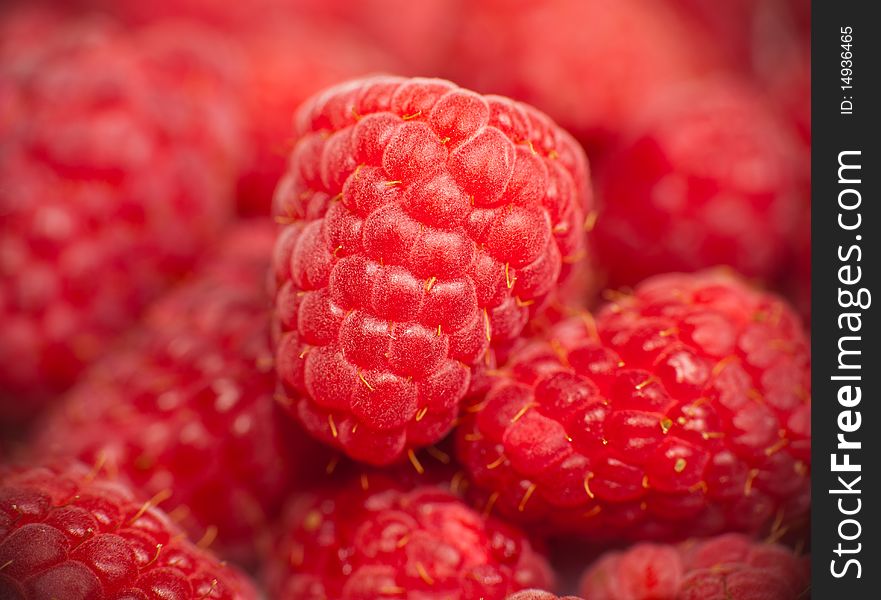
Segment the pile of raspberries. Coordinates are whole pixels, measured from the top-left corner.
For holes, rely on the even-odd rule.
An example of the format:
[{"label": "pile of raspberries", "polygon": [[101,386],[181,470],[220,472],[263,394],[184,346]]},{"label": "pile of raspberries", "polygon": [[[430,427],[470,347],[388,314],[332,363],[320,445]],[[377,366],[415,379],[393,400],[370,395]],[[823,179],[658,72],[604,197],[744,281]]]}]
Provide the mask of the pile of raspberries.
[{"label": "pile of raspberries", "polygon": [[798,600],[810,597],[809,536],[811,459],[809,10],[807,0],[551,0],[363,0],[149,1],[5,2],[0,15],[0,600]]}]

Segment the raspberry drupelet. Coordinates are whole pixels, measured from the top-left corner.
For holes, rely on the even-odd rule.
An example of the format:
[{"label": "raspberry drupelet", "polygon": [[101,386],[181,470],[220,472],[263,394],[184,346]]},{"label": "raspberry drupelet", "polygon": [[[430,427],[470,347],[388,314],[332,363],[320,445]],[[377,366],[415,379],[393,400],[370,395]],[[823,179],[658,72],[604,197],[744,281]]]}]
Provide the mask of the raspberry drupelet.
[{"label": "raspberry drupelet", "polygon": [[609,552],[588,569],[582,582],[581,595],[590,600],[795,600],[806,597],[805,593],[810,587],[810,558],[797,556],[789,549],[779,545],[754,541],[744,535],[728,534],[706,540],[671,546],[642,543],[623,551]]},{"label": "raspberry drupelet", "polygon": [[427,485],[409,487],[383,473],[371,473],[349,478],[333,487],[302,494],[293,499],[267,564],[268,591],[273,598],[360,600],[364,599],[437,600],[502,600],[519,589],[552,586],[552,574],[546,561],[520,531],[496,519],[484,517],[466,505],[462,500],[439,487]]},{"label": "raspberry drupelet", "polygon": [[245,575],[191,543],[167,515],[120,483],[103,478],[82,464],[65,462],[43,467],[16,468],[0,467],[0,583],[0,596],[5,600],[147,600],[173,598],[177,600],[258,600],[257,591]]},{"label": "raspberry drupelet", "polygon": [[758,531],[772,524],[776,534],[799,522],[810,504],[810,360],[808,340],[794,311],[778,297],[752,288],[738,278],[722,272],[657,276],[640,284],[633,295],[616,297],[593,318],[588,314],[562,322],[514,356],[485,399],[468,407],[456,433],[457,455],[476,486],[478,503],[517,521],[531,523],[555,533],[578,534],[594,539],[644,539],[667,540],[732,531]]},{"label": "raspberry drupelet", "polygon": [[308,438],[282,412],[274,400],[276,385],[270,340],[270,298],[265,290],[275,230],[271,223],[261,221],[239,225],[227,231],[223,245],[208,255],[190,279],[149,307],[140,327],[122,339],[122,346],[89,368],[38,431],[29,450],[33,457],[74,456],[104,472],[111,473],[147,494],[162,499],[162,505],[195,540],[202,539],[223,554],[242,561],[252,555],[287,493],[303,479],[316,455]]},{"label": "raspberry drupelet", "polygon": [[8,17],[0,26],[14,44],[0,44],[0,101],[4,107],[0,119],[0,319],[0,423],[28,418],[73,382],[81,368],[97,358],[115,336],[135,320],[145,305],[190,268],[205,245],[212,241],[234,213],[234,189],[243,134],[239,105],[230,91],[238,77],[222,41],[194,26],[162,26],[126,33],[103,21],[66,21],[25,13]]},{"label": "raspberry drupelet", "polygon": [[277,348],[276,364],[290,410],[311,434],[356,459],[378,465],[391,463],[412,449],[434,443],[450,431],[469,385],[471,367],[482,361],[492,363],[492,350],[516,339],[531,316],[584,253],[584,222],[590,203],[587,160],[577,143],[538,111],[502,97],[477,95],[444,80],[380,77],[345,83],[313,98],[300,109],[296,121],[298,140],[287,172],[276,192],[274,212],[283,229],[275,253]]}]

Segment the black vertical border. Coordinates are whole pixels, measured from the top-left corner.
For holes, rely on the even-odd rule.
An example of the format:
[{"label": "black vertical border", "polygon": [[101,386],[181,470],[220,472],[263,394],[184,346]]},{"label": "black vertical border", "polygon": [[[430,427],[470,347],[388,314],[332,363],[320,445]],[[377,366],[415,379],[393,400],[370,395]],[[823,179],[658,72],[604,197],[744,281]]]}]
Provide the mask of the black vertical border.
[{"label": "black vertical border", "polygon": [[[881,302],[881,290],[878,286],[879,242],[881,226],[876,205],[881,202],[879,140],[881,57],[881,22],[876,1],[816,0],[812,1],[812,329],[812,599],[881,599],[881,535],[878,530],[879,490],[881,479],[881,399],[878,382],[881,376],[878,345],[881,341],[875,304]],[[838,499],[846,496],[830,494],[830,490],[841,487],[837,476],[849,477],[848,473],[832,473],[830,455],[837,452],[838,418],[842,408],[837,395],[842,382],[829,379],[838,372],[838,337],[848,334],[839,330],[838,315],[855,310],[862,313],[860,369],[862,398],[858,409],[862,420],[860,429],[846,438],[860,441],[863,449],[851,453],[851,462],[861,464],[861,481],[854,487],[861,489],[861,511],[853,517],[861,524],[861,537],[850,542],[839,539],[838,524],[848,517],[839,512]],[[862,225],[858,231],[846,231],[838,226],[839,211],[838,196],[843,189],[855,186],[838,183],[839,152],[859,150],[861,208]],[[855,243],[862,247],[862,261],[847,261],[861,267],[861,282],[849,288],[865,287],[873,294],[871,306],[867,310],[842,308],[838,302],[839,287],[839,270],[845,263],[839,259],[839,247],[845,250]],[[853,90],[841,90],[841,27],[853,27]],[[830,572],[833,559],[841,569],[848,557],[856,558],[861,564],[861,579],[852,564],[845,577],[837,578]],[[837,556],[839,541],[846,547],[862,544],[859,554]],[[841,101],[853,95],[853,114],[841,115]],[[847,497],[845,508],[852,508],[855,495]],[[851,536],[857,526],[850,524],[843,530]]]}]

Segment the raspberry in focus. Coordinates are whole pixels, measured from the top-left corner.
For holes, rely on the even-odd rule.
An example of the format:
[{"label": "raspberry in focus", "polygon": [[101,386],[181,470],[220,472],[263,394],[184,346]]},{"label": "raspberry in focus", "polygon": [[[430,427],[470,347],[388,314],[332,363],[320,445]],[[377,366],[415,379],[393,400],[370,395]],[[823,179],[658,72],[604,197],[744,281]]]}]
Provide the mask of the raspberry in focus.
[{"label": "raspberry in focus", "polygon": [[456,433],[457,455],[479,491],[477,497],[484,508],[550,532],[596,540],[671,540],[730,531],[758,532],[770,526],[776,535],[800,523],[810,503],[810,348],[799,317],[781,298],[752,288],[734,276],[715,271],[696,274],[659,276],[641,283],[633,294],[616,296],[594,318],[587,314],[562,322],[514,356],[485,399],[466,408],[464,420]]},{"label": "raspberry in focus", "polygon": [[544,300],[584,254],[584,221],[590,202],[586,157],[573,139],[536,110],[501,97],[478,95],[441,80],[382,77],[350,82],[331,89],[307,102],[297,115],[298,139],[288,171],[276,191],[274,213],[283,226],[274,257],[277,291],[275,312],[279,330],[276,363],[290,409],[311,434],[358,460],[378,465],[392,463],[414,448],[433,444],[451,430],[469,383],[472,365],[489,360],[488,349],[512,343]]}]

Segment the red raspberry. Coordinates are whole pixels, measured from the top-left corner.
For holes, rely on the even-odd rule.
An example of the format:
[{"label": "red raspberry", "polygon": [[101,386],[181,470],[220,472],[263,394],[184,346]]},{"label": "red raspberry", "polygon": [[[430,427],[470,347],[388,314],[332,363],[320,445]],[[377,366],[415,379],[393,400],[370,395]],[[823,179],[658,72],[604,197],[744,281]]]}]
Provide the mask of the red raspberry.
[{"label": "red raspberry", "polygon": [[775,528],[801,517],[809,504],[810,440],[810,350],[798,316],[779,298],[750,288],[739,279],[720,273],[660,276],[643,282],[632,296],[622,296],[602,309],[595,321],[589,316],[565,321],[517,354],[484,401],[468,408],[457,434],[457,454],[488,505],[517,520],[535,523],[556,532],[578,533],[594,539],[668,539],[733,530],[757,531],[776,517]]},{"label": "red raspberry", "polygon": [[257,600],[257,592],[242,573],[189,542],[166,514],[139,499],[124,485],[101,478],[78,462],[60,465],[22,469],[0,468],[0,592],[3,600],[93,600],[98,599],[133,600],[176,599]]},{"label": "red raspberry", "polygon": [[276,191],[275,214],[285,226],[276,247],[277,319],[280,330],[276,367],[290,399],[290,409],[313,435],[359,460],[375,464],[389,464],[410,449],[435,443],[451,429],[469,384],[470,367],[488,357],[487,348],[508,344],[520,334],[531,315],[583,251],[583,216],[589,203],[586,159],[575,141],[536,110],[500,97],[478,95],[441,80],[384,77],[350,82],[321,94],[302,107],[297,118],[298,139],[288,172]]},{"label": "red raspberry", "polygon": [[224,44],[194,28],[161,27],[137,33],[116,31],[110,25],[94,22],[19,27],[15,18],[4,24],[20,39],[33,34],[39,42],[23,43],[21,48],[3,47],[0,68],[0,133],[0,280],[0,319],[4,324],[0,339],[0,421],[26,417],[72,382],[83,365],[97,357],[115,335],[131,323],[149,300],[191,267],[196,256],[232,216],[236,158],[241,140],[238,108],[227,98]]},{"label": "red raspberry", "polygon": [[273,399],[276,383],[270,344],[268,303],[265,285],[274,238],[272,225],[263,222],[241,225],[227,234],[222,249],[209,259],[194,278],[160,300],[147,312],[143,325],[124,340],[125,344],[89,369],[39,433],[31,451],[37,455],[72,455],[107,472],[119,475],[137,489],[164,499],[162,505],[185,527],[193,539],[211,540],[216,533],[225,553],[240,559],[247,556],[304,468],[302,456],[315,453],[300,440],[304,435],[279,413]]},{"label": "red raspberry", "polygon": [[773,279],[779,272],[787,254],[800,206],[800,186],[795,168],[798,151],[790,131],[754,92],[726,82],[715,82],[695,87],[662,101],[640,131],[608,157],[600,174],[599,193],[604,204],[594,234],[599,263],[607,270],[610,286],[631,285],[648,276],[671,271],[691,271],[718,265],[729,265],[747,276]]},{"label": "red raspberry", "polygon": [[350,479],[343,485],[294,497],[268,566],[267,575],[270,596],[276,598],[360,600],[394,598],[406,600],[469,600],[473,599],[500,600],[516,590],[537,586],[550,586],[552,577],[546,561],[520,532],[493,518],[484,518],[447,491],[429,485],[406,489],[395,479],[381,473]]},{"label": "red raspberry", "polygon": [[245,168],[238,189],[239,212],[252,215],[265,215],[269,213],[274,188],[287,166],[287,157],[294,143],[291,121],[294,110],[313,93],[342,80],[379,71],[393,71],[396,62],[353,32],[330,23],[285,19],[241,32],[248,67],[248,82],[244,89],[254,153]]},{"label": "red raspberry", "polygon": [[604,148],[637,118],[647,101],[674,86],[703,74],[715,60],[706,58],[713,54],[713,45],[702,38],[700,32],[663,3],[656,0],[554,0],[545,2],[497,0],[470,2],[459,36],[452,75],[479,91],[504,94],[529,103],[546,112],[587,146],[591,152]]},{"label": "red raspberry", "polygon": [[742,535],[729,534],[700,542],[691,542],[678,546],[667,546],[642,543],[622,552],[609,552],[588,570],[582,584],[581,594],[591,600],[794,600],[805,597],[804,593],[810,587],[809,559],[794,555],[790,550],[778,545],[754,542]]}]

